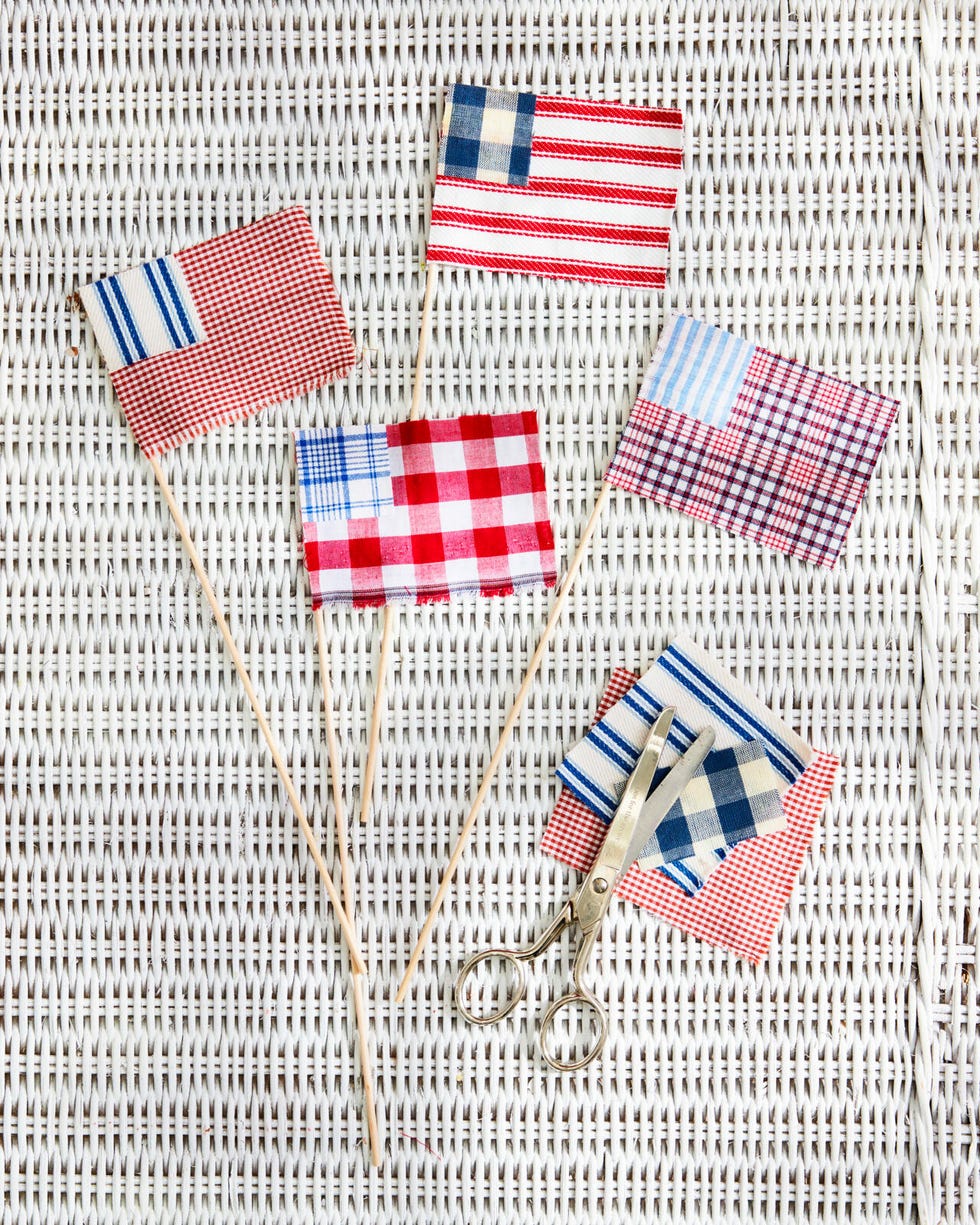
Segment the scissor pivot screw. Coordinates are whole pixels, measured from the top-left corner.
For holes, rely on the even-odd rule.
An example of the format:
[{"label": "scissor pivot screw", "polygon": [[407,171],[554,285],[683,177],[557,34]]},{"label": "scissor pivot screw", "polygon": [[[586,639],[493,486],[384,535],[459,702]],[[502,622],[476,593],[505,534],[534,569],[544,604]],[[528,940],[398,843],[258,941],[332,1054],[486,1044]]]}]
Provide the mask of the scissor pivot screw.
[{"label": "scissor pivot screw", "polygon": [[601,894],[607,891],[608,887],[608,882],[603,878],[596,878],[593,883],[593,888],[594,892]]}]

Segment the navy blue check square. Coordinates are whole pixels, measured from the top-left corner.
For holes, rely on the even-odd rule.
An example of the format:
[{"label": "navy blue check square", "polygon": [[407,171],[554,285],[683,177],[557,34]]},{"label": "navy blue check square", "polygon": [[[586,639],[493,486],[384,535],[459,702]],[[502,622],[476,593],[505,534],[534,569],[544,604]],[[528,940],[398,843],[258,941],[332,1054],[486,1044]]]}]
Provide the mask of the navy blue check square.
[{"label": "navy blue check square", "polygon": [[529,179],[533,122],[536,103],[536,95],[470,85],[456,84],[450,87],[445,110],[439,157],[439,175],[525,187]]},{"label": "navy blue check square", "polygon": [[295,436],[298,488],[303,523],[331,520],[374,518],[393,505],[390,457],[385,427],[367,427],[297,430]]},{"label": "navy blue check square", "polygon": [[[642,868],[659,867],[724,849],[748,838],[766,835],[784,827],[785,819],[775,774],[762,742],[751,740],[733,747],[710,752],[681,795],[654,831],[638,857]],[[663,769],[655,778],[654,788],[667,773]]]}]

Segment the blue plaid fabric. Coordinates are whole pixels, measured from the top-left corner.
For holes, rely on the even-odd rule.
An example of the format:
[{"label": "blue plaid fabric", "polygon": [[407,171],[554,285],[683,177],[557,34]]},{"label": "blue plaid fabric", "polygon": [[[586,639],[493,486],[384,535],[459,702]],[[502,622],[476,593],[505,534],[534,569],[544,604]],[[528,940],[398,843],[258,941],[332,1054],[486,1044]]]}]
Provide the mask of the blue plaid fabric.
[{"label": "blue plaid fabric", "polygon": [[536,103],[536,95],[469,85],[455,84],[449,89],[444,117],[438,171],[445,176],[526,187],[529,178],[533,121]]},{"label": "blue plaid fabric", "polygon": [[[724,850],[744,840],[782,827],[785,823],[776,777],[763,745],[757,739],[732,747],[711,752],[645,845],[638,858],[643,868],[661,867],[682,860]],[[666,776],[667,770],[661,769],[654,780],[654,788]],[[668,873],[678,884],[685,880],[686,872],[682,870],[680,880],[672,873]],[[686,887],[696,887],[693,878]]]},{"label": "blue plaid fabric", "polygon": [[375,518],[393,504],[390,460],[385,427],[361,427],[297,430],[295,436],[298,488],[303,522],[345,519]]}]

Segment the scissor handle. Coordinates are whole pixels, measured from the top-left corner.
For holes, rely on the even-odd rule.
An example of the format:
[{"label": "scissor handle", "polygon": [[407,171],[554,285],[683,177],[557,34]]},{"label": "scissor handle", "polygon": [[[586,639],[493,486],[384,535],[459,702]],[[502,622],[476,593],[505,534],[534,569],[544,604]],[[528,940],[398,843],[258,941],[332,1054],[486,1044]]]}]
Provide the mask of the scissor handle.
[{"label": "scissor handle", "polygon": [[[519,949],[490,948],[473,955],[460,969],[454,984],[454,1001],[459,1012],[468,1022],[478,1025],[492,1024],[507,1017],[524,998],[527,986],[525,965],[536,958],[570,926],[575,922],[573,902],[568,902],[557,914],[548,928],[531,946]],[[504,960],[516,973],[515,989],[503,1006],[495,1012],[485,1016],[477,1016],[464,1002],[463,987],[477,966],[489,960]]]},{"label": "scissor handle", "polygon": [[[595,995],[585,989],[577,988],[551,1004],[543,1016],[539,1032],[539,1045],[543,1058],[553,1069],[563,1072],[573,1072],[590,1064],[598,1055],[604,1046],[608,1032],[608,1020],[604,1009]],[[561,1012],[574,1008],[591,1012],[597,1023],[597,1032],[593,1043],[586,1053],[576,1060],[564,1061],[553,1052],[555,1046],[553,1032],[556,1018]]]},{"label": "scissor handle", "polygon": [[[525,996],[527,984],[524,961],[528,958],[514,950],[498,948],[490,948],[475,954],[461,967],[454,984],[454,1000],[457,1008],[465,1020],[475,1025],[488,1025],[499,1021],[511,1014]],[[502,1006],[497,1011],[481,1016],[474,1013],[464,1000],[464,985],[479,965],[489,961],[502,961],[507,963],[516,974],[515,989]]]},{"label": "scissor handle", "polygon": [[[598,929],[597,924],[584,932],[573,965],[573,990],[552,1003],[543,1016],[539,1033],[539,1044],[542,1055],[546,1062],[557,1071],[570,1072],[578,1070],[586,1066],[596,1058],[604,1046],[608,1032],[608,1019],[604,1008],[594,993],[584,984],[583,976],[595,945]],[[564,1010],[583,1008],[591,1013],[596,1021],[596,1036],[592,1045],[579,1059],[565,1062],[554,1053],[553,1032],[556,1017]]]}]

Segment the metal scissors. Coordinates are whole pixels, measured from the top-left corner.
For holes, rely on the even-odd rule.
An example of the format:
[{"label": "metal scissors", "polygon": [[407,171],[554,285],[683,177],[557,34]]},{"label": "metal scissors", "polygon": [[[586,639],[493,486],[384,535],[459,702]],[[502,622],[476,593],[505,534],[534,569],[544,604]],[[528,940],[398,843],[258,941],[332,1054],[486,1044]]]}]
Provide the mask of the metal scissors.
[{"label": "metal scissors", "polygon": [[[535,960],[570,927],[578,928],[579,943],[573,964],[573,989],[553,1002],[544,1014],[539,1031],[539,1046],[544,1060],[557,1071],[575,1071],[592,1062],[603,1048],[609,1030],[605,1009],[582,979],[615,886],[684,789],[714,743],[714,732],[703,731],[651,794],[650,787],[663,752],[675,710],[667,707],[656,719],[635,768],[628,781],[605,838],[590,872],[537,942],[520,949],[490,948],[476,954],[462,966],[454,985],[455,1005],[466,1020],[477,1025],[491,1024],[506,1018],[524,998],[527,985],[526,964]],[[464,988],[477,966],[490,961],[505,962],[515,977],[511,994],[495,1012],[477,1016],[466,1002]],[[594,1037],[591,1047],[582,1057],[565,1062],[555,1053],[554,1032],[555,1020],[563,1010],[575,1008],[591,1014]]]}]

